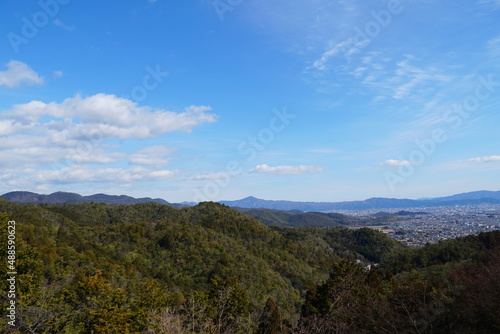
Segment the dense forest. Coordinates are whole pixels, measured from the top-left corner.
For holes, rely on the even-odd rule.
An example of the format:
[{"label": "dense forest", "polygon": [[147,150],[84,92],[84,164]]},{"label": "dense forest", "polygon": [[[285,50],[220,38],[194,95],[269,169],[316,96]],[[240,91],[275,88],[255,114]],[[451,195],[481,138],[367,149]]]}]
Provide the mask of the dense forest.
[{"label": "dense forest", "polygon": [[[16,308],[16,322],[13,328],[4,315],[0,327],[2,332],[27,333],[260,333],[498,333],[500,329],[499,301],[500,297],[500,232],[496,231],[427,245],[418,249],[408,248],[377,231],[369,229],[267,226],[257,219],[223,205],[209,202],[182,209],[155,203],[110,206],[97,203],[42,205],[19,204],[0,199],[1,257],[7,259],[7,221],[16,220]],[[1,302],[1,309],[6,311],[8,299],[3,292]],[[8,281],[1,280],[1,291],[8,291]],[[282,216],[284,222],[294,218]],[[315,217],[310,214],[311,226]]]},{"label": "dense forest", "polygon": [[365,223],[365,221],[341,214],[337,213],[305,212],[296,210],[292,211],[284,211],[269,209],[257,209],[239,208],[232,208],[253,217],[267,225],[273,226],[294,227],[305,227],[309,226],[316,227],[327,227],[346,226]]}]

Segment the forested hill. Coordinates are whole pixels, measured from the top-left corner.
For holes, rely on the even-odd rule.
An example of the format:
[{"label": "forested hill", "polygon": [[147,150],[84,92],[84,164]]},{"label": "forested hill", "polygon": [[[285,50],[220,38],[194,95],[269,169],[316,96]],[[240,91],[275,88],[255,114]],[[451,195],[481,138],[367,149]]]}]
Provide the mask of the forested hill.
[{"label": "forested hill", "polygon": [[[339,288],[356,295],[358,299],[338,299],[351,305],[334,304],[340,307],[343,326],[385,326],[376,322],[377,316],[352,322],[347,315],[362,312],[361,305],[371,305],[395,318],[401,329],[407,328],[405,314],[390,306],[391,299],[409,279],[405,276],[408,269],[400,263],[410,258],[423,275],[432,275],[437,270],[443,278],[463,269],[463,277],[470,277],[467,270],[468,259],[481,259],[488,265],[491,261],[491,249],[497,249],[498,234],[486,234],[489,238],[472,237],[475,243],[460,254],[461,242],[446,247],[448,258],[441,256],[440,246],[432,253],[417,253],[380,233],[369,229],[350,230],[343,228],[328,229],[268,227],[256,219],[216,203],[202,203],[193,207],[179,209],[155,203],[115,206],[93,203],[77,204],[33,205],[13,203],[0,199],[0,221],[5,231],[8,220],[16,220],[17,317],[16,330],[24,333],[315,333],[314,325],[331,322],[333,316],[329,294]],[[431,283],[423,278],[412,275],[410,287],[420,288]],[[367,271],[362,267],[370,263],[381,263],[377,271]],[[422,307],[418,300],[408,300],[416,310]],[[1,325],[2,331],[12,330],[3,318]],[[408,296],[427,300],[431,296],[417,294]],[[7,282],[2,279],[0,289],[7,292]],[[420,264],[419,257],[427,256],[430,262]],[[6,259],[6,247],[2,247],[0,256]],[[4,296],[0,306],[5,310],[7,300]],[[6,244],[5,232],[0,243]]]},{"label": "forested hill", "polygon": [[115,204],[127,205],[150,202],[155,202],[160,204],[181,206],[177,204],[172,204],[162,199],[158,198],[153,199],[148,197],[144,198],[134,198],[129,196],[123,195],[118,196],[114,195],[98,194],[87,196],[83,196],[75,193],[63,192],[56,192],[48,195],[44,195],[25,191],[14,191],[1,195],[0,197],[12,202],[28,204],[54,204],[77,203],[89,203],[93,202],[102,203],[110,205]]},{"label": "forested hill", "polygon": [[308,226],[317,227],[331,227],[346,226],[360,224],[362,221],[353,217],[337,213],[306,212],[284,211],[268,209],[232,208],[236,210],[251,216],[268,225],[273,226],[296,227],[304,227]]}]

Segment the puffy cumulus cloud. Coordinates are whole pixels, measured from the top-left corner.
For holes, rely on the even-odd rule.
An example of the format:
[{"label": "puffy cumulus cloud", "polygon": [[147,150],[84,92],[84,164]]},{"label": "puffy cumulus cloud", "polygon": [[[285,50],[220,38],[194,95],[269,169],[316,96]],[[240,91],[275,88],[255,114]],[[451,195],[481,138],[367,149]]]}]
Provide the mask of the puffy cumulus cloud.
[{"label": "puffy cumulus cloud", "polygon": [[24,84],[27,85],[40,85],[44,83],[44,79],[36,72],[30,67],[26,64],[22,62],[14,60],[12,60],[7,63],[7,69],[4,71],[0,71],[0,86],[5,86],[12,89],[20,86]]},{"label": "puffy cumulus cloud", "polygon": [[22,130],[29,130],[31,129],[27,126],[23,126],[23,125],[12,120],[0,120],[0,137],[10,135],[14,133],[19,132]]},{"label": "puffy cumulus cloud", "polygon": [[390,159],[381,164],[383,166],[396,167],[403,166],[407,166],[411,165],[411,162],[407,160],[402,160]]},{"label": "puffy cumulus cloud", "polygon": [[98,94],[90,97],[75,96],[59,103],[53,102],[32,101],[25,104],[20,104],[1,112],[0,131],[0,183],[11,189],[35,189],[53,188],[59,185],[67,184],[72,186],[78,184],[98,183],[116,187],[137,182],[160,182],[171,178],[179,172],[165,168],[176,149],[160,145],[138,145],[138,140],[147,138],[150,143],[154,138],[173,131],[190,132],[197,126],[216,121],[216,115],[209,113],[210,107],[202,106],[190,106],[179,112],[170,111],[140,106],[132,101],[112,95]]},{"label": "puffy cumulus cloud", "polygon": [[[74,137],[80,136],[85,132],[98,131],[105,137],[116,137],[121,139],[132,138],[142,139],[162,135],[169,132],[176,131],[190,132],[195,127],[202,124],[216,121],[216,115],[206,112],[212,109],[207,106],[192,106],[185,108],[184,112],[178,113],[164,110],[138,106],[136,102],[113,95],[103,94],[99,94],[89,97],[76,96],[65,100],[61,103],[52,102],[46,103],[39,101],[33,101],[25,104],[15,105],[12,110],[6,111],[4,116],[22,124],[34,123],[44,127],[49,125],[53,127],[62,126]],[[49,124],[41,121],[48,118],[52,119]]]},{"label": "puffy cumulus cloud", "polygon": [[268,173],[286,175],[296,175],[319,172],[323,170],[324,168],[318,166],[308,165],[286,166],[277,166],[273,167],[266,164],[256,166],[254,169],[253,169],[248,172],[255,173]]},{"label": "puffy cumulus cloud", "polygon": [[[99,163],[104,164],[125,160],[137,165],[164,165],[168,163],[168,156],[175,150],[162,146],[153,146],[127,154],[115,152],[105,145],[109,139],[136,139],[153,138],[174,131],[189,132],[198,125],[216,120],[216,115],[209,113],[210,107],[202,106],[189,106],[180,113],[138,106],[135,102],[112,95],[98,94],[93,96],[84,98],[80,96],[69,98],[60,103],[53,102],[49,103],[37,101],[16,105],[9,110],[3,111],[0,123],[0,155],[21,157],[17,161],[25,160],[30,165],[48,166],[61,161],[76,163]],[[0,161],[0,167],[7,162]]]},{"label": "puffy cumulus cloud", "polygon": [[110,152],[106,151],[99,147],[95,147],[88,151],[81,151],[75,150],[71,152],[71,154],[66,156],[67,160],[75,163],[76,164],[108,164],[116,162],[121,160],[125,158],[126,154],[118,152]]},{"label": "puffy cumulus cloud", "polygon": [[480,162],[478,163],[489,162],[500,161],[500,156],[489,156],[487,157],[478,157],[470,159],[469,159],[466,161],[473,162]]}]

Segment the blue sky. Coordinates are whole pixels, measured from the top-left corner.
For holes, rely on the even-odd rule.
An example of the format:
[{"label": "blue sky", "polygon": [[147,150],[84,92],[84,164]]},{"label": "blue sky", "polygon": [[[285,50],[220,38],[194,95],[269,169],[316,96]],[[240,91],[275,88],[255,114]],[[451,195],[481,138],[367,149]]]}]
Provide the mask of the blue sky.
[{"label": "blue sky", "polygon": [[97,193],[160,197],[172,202],[237,199],[252,195],[260,198],[311,201],[339,201],[381,197],[412,198],[441,196],[470,190],[500,190],[500,0],[400,0],[377,1],[277,0],[94,1],[58,0],[25,1],[5,0],[0,3],[0,192],[23,190],[43,193],[70,191],[87,195]]}]

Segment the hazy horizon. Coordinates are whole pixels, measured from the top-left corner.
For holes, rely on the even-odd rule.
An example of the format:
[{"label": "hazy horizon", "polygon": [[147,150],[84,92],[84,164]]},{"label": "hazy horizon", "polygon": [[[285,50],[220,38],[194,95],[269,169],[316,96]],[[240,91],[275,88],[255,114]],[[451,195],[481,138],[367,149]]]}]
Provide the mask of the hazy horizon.
[{"label": "hazy horizon", "polygon": [[[147,195],[147,194],[135,196],[125,193],[77,193],[69,191],[58,191],[46,193],[41,192],[27,191],[28,192],[35,193],[41,195],[51,195],[58,192],[71,193],[77,194],[83,196],[101,195],[116,196],[127,196],[135,198],[150,198],[154,199],[157,198],[162,199],[168,202],[173,204],[178,203],[188,203],[194,201],[172,201],[167,198],[152,196]],[[264,198],[258,197],[251,195],[250,195],[239,198],[227,199],[219,200],[216,202],[236,201],[244,199],[251,197],[261,200],[272,201],[280,201],[303,202],[339,202],[358,201],[362,201],[370,199],[375,197],[360,198],[345,200],[319,201],[309,200],[305,199],[301,200],[291,200],[280,198],[282,199]],[[452,194],[447,194],[439,196],[429,196],[414,198],[403,197],[399,198],[393,197],[382,197],[389,199],[407,199],[414,200],[427,199],[431,199],[450,196],[457,195],[457,192]],[[1,194],[1,196],[13,192],[25,192],[25,190],[16,190]],[[477,192],[486,191],[495,192],[500,190],[478,190],[473,192]]]}]

